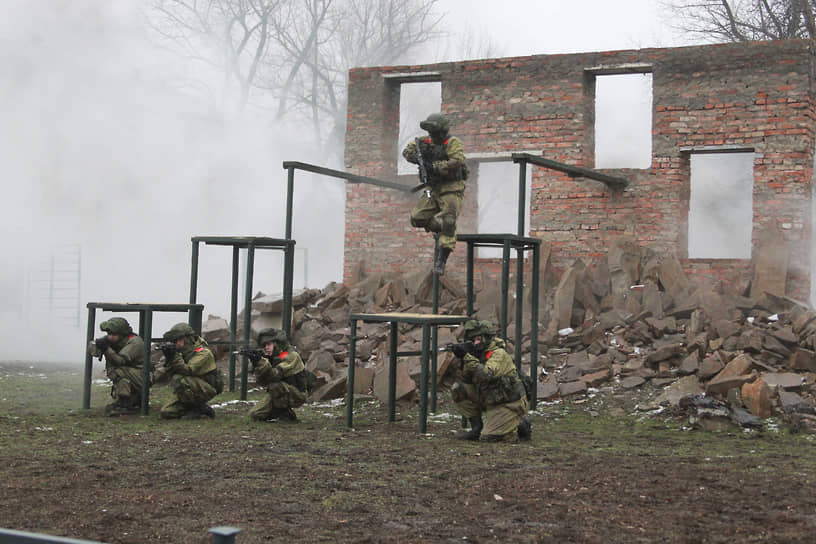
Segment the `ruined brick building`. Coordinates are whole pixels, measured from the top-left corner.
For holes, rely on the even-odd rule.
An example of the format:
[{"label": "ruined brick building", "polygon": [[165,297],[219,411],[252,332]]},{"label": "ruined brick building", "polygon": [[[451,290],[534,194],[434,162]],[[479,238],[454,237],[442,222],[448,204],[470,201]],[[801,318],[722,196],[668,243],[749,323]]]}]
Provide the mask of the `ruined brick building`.
[{"label": "ruined brick building", "polygon": [[[622,237],[677,255],[688,273],[741,287],[751,275],[753,257],[763,244],[788,250],[786,294],[804,300],[810,299],[814,160],[813,54],[806,41],[781,41],[492,59],[411,66],[362,68],[350,71],[345,163],[349,172],[385,179],[397,179],[400,86],[417,81],[441,82],[441,110],[452,120],[452,132],[463,140],[471,171],[459,232],[478,232],[477,201],[480,162],[522,151],[572,165],[595,169],[595,80],[608,74],[645,73],[652,77],[651,161],[649,167],[601,170],[630,181],[624,190],[613,190],[598,181],[571,178],[554,170],[532,167],[529,233],[544,240],[550,250],[549,267],[556,274],[578,257],[590,264],[605,256],[610,243]],[[348,280],[355,264],[364,259],[368,271],[404,271],[431,265],[432,239],[409,226],[408,216],[417,196],[366,185],[347,185],[344,279]],[[693,196],[692,164],[696,156],[746,153],[754,177],[748,187],[748,254],[739,257],[697,256],[689,246],[690,203]],[[455,275],[463,270],[463,251],[456,251],[449,268]],[[405,184],[416,184],[416,176],[404,177]],[[721,203],[713,202],[706,209],[715,211]],[[506,181],[515,187],[517,177]]]}]

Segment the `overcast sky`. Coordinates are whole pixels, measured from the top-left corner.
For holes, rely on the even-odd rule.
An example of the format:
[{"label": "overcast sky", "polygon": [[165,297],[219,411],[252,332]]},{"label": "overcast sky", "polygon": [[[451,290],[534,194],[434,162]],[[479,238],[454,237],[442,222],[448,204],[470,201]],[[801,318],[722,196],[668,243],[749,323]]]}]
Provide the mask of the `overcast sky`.
[{"label": "overcast sky", "polygon": [[448,26],[455,25],[454,21],[462,20],[462,28],[474,28],[490,36],[505,56],[520,56],[537,54],[568,53],[653,47],[666,47],[681,44],[680,40],[661,16],[662,11],[658,0],[574,0],[563,2],[540,0],[510,0],[503,2],[492,0],[439,0],[440,8],[449,14]]}]

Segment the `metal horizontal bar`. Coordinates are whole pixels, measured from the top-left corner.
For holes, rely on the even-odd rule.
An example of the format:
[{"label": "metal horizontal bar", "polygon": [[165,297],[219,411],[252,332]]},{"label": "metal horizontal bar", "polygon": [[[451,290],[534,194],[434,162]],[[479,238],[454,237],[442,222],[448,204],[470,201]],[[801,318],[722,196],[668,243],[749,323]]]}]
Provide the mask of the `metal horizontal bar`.
[{"label": "metal horizontal bar", "polygon": [[514,163],[526,162],[554,170],[563,172],[573,177],[583,177],[593,179],[601,182],[613,189],[621,189],[629,185],[628,180],[605,174],[590,169],[569,165],[541,157],[525,153],[513,153],[512,157]]},{"label": "metal horizontal bar", "polygon": [[363,183],[398,190],[404,192],[411,192],[413,187],[408,185],[402,184],[396,182],[380,180],[376,178],[367,177],[305,163],[296,161],[283,161],[283,169],[292,168],[333,177],[344,179],[351,183]]},{"label": "metal horizontal bar", "polygon": [[413,351],[399,351],[395,354],[398,356],[418,356],[423,354],[424,353],[420,350],[418,350]]},{"label": "metal horizontal bar", "polygon": [[524,237],[508,233],[475,233],[473,234],[457,234],[457,240],[477,245],[503,245],[505,241],[509,241],[511,247],[516,248],[534,245],[541,245],[542,240],[534,237]]},{"label": "metal horizontal bar", "polygon": [[202,242],[209,245],[220,245],[245,248],[252,244],[255,249],[282,249],[296,244],[295,240],[264,237],[242,237],[220,236],[195,236],[191,238],[191,242]]},{"label": "metal horizontal bar", "polygon": [[81,540],[77,539],[54,536],[43,534],[25,532],[6,529],[0,529],[0,541],[4,544],[101,544],[96,541]]},{"label": "metal horizontal bar", "polygon": [[680,153],[701,154],[715,154],[738,153],[745,153],[754,152],[755,148],[751,146],[727,145],[720,146],[702,146],[680,147]]},{"label": "metal horizontal bar", "polygon": [[350,314],[349,320],[360,320],[366,322],[389,322],[419,324],[436,325],[441,325],[448,324],[452,325],[462,323],[470,318],[464,315],[417,314],[415,313],[408,313],[390,312],[392,313],[370,314]]},{"label": "metal horizontal bar", "polygon": [[203,310],[204,304],[185,304],[163,303],[125,303],[103,302],[90,302],[85,306],[89,309],[100,309],[104,311],[140,311],[147,310],[163,312],[184,312],[193,309]]}]

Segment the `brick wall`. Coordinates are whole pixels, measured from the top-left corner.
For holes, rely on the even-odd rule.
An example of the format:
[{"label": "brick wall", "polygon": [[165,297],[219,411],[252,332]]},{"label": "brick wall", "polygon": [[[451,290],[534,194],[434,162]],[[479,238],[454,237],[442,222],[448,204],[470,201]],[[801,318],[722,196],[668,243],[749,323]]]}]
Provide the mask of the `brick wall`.
[{"label": "brick wall", "polygon": [[[778,228],[791,246],[787,292],[804,300],[810,295],[811,206],[814,154],[814,111],[811,99],[813,60],[805,40],[493,59],[430,65],[354,69],[350,73],[345,162],[349,172],[396,180],[396,167],[400,77],[383,78],[384,74],[438,73],[442,91],[442,111],[452,119],[452,132],[463,140],[467,155],[525,151],[565,163],[590,168],[594,167],[594,68],[636,65],[653,73],[652,165],[646,169],[603,170],[631,182],[625,190],[614,192],[598,181],[572,179],[559,172],[533,167],[530,233],[552,244],[551,264],[558,271],[578,257],[590,263],[604,255],[612,239],[625,236],[682,258],[688,272],[732,282],[750,276],[751,260],[725,259],[687,259],[690,158],[681,148],[708,146],[739,146],[754,148],[753,244]],[[364,185],[348,185],[346,205],[345,280],[356,262],[364,259],[368,270],[403,271],[431,264],[432,239],[409,226],[408,216],[417,196]],[[476,175],[470,182],[459,232],[476,232]],[[455,252],[451,265],[454,275],[463,271],[463,251]]]}]

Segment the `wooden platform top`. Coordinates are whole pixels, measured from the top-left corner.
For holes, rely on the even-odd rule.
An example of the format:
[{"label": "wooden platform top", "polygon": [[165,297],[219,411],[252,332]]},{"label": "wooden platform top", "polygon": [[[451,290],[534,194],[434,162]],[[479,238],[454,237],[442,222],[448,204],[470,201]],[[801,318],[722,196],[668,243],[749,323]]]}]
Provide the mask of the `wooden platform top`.
[{"label": "wooden platform top", "polygon": [[350,314],[350,320],[359,320],[367,322],[396,322],[434,325],[459,324],[464,322],[471,318],[465,315],[420,314],[416,313],[388,312],[390,313],[362,314]]}]

